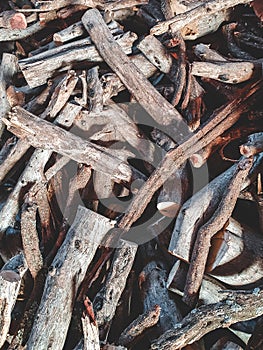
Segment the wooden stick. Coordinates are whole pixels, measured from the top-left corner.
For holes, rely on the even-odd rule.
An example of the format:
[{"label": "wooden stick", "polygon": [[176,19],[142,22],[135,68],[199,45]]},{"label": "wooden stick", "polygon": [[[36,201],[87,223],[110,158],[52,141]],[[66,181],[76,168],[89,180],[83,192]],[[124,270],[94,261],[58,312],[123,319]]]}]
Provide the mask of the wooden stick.
[{"label": "wooden stick", "polygon": [[[90,38],[82,39],[55,48],[31,57],[25,59],[19,60],[19,65],[30,87],[35,87],[46,83],[47,79],[51,77],[57,70],[64,71],[71,69],[74,63],[87,61],[91,62],[101,62],[102,58],[94,46],[90,44]],[[117,43],[122,47],[125,53],[130,54],[132,50],[132,46],[137,37],[135,33],[128,32],[115,39]]]},{"label": "wooden stick", "polygon": [[261,152],[263,152],[263,132],[258,132],[260,133],[256,133],[249,136],[247,142],[244,144],[240,146],[240,153],[246,157],[248,157],[252,156]]},{"label": "wooden stick", "polygon": [[8,53],[3,53],[0,69],[0,97],[1,101],[0,110],[0,138],[1,136],[3,131],[4,125],[2,124],[2,120],[10,110],[10,105],[8,101],[7,94],[6,89],[7,91],[7,86],[12,80],[12,79],[17,72],[18,70],[17,60],[16,56],[13,55]]},{"label": "wooden stick", "polygon": [[[104,172],[108,174],[118,181],[129,181],[131,175],[131,171],[128,165],[121,161],[116,156],[117,152],[96,145],[82,139],[52,124],[34,116],[21,108],[15,108],[12,114],[9,116],[12,118],[6,121],[10,130],[15,134],[27,140],[31,145],[37,148],[44,148],[47,150],[59,153],[81,163],[91,165],[95,170]],[[43,127],[46,131],[45,135],[43,135]],[[49,139],[46,138],[50,135]]]},{"label": "wooden stick", "polygon": [[33,278],[35,279],[37,275],[43,266],[43,260],[41,252],[40,252],[38,235],[37,228],[36,213],[37,215],[37,205],[30,201],[33,201],[33,198],[28,198],[27,203],[25,202],[22,209],[21,220],[21,234],[24,253],[28,264],[28,268]]},{"label": "wooden stick", "polygon": [[119,300],[124,289],[126,284],[127,279],[132,267],[133,263],[137,250],[137,244],[127,241],[121,240],[119,246],[114,255],[110,270],[106,280],[102,288],[96,296],[93,303],[94,309],[96,313],[96,320],[98,324],[101,331],[111,322],[114,316]]},{"label": "wooden stick", "polygon": [[40,9],[38,9],[42,12],[47,11],[57,10],[64,7],[72,5],[81,5],[87,7],[85,8],[99,7],[100,9],[107,10],[115,10],[123,8],[132,7],[138,5],[144,4],[148,2],[147,0],[124,0],[120,1],[100,0],[60,0],[55,3],[48,3],[46,4],[40,1],[39,0],[40,5]]},{"label": "wooden stick", "polygon": [[154,350],[156,349],[161,350],[179,349],[200,339],[206,334],[211,331],[218,328],[225,328],[237,322],[252,319],[263,314],[262,301],[263,291],[258,288],[251,291],[237,291],[233,292],[223,301],[219,303],[202,306],[188,314],[174,329],[170,329],[152,344],[151,349]]},{"label": "wooden stick", "polygon": [[241,159],[238,164],[231,180],[225,191],[217,209],[213,215],[198,231],[194,246],[184,291],[183,301],[193,308],[198,299],[198,295],[202,281],[203,276],[211,242],[211,238],[224,227],[227,221],[230,217],[235,206],[239,193],[253,163],[253,159]]},{"label": "wooden stick", "polygon": [[36,23],[30,26],[25,29],[10,29],[0,28],[0,41],[10,41],[26,39],[28,37],[38,32],[44,28],[39,22]]},{"label": "wooden stick", "polygon": [[91,320],[93,319],[87,314],[88,315],[84,315],[81,319],[84,338],[83,350],[100,350],[99,332],[98,327],[95,320]]},{"label": "wooden stick", "polygon": [[208,78],[215,79],[225,83],[232,84],[237,84],[248,80],[252,78],[254,71],[255,67],[253,63],[249,62],[224,62],[220,63],[206,62],[193,62],[191,65],[192,70],[191,71],[193,75]]},{"label": "wooden stick", "polygon": [[[113,222],[102,216],[83,207],[79,207],[75,220],[67,235],[52,264],[46,281],[42,299],[38,311],[27,345],[28,349],[42,349],[46,348],[55,349],[62,348],[64,344],[70,322],[73,305],[77,291],[85,275],[87,269],[94,256],[99,245],[102,239],[108,230],[113,227]],[[54,313],[61,316],[54,321]],[[47,310],[52,311],[47,313]]]},{"label": "wooden stick", "polygon": [[241,4],[246,4],[250,3],[250,0],[235,0],[233,1],[229,0],[225,1],[217,0],[211,0],[198,6],[182,14],[176,16],[169,20],[159,23],[151,29],[151,34],[156,35],[160,35],[166,32],[171,28],[172,32],[175,32],[181,29],[187,25],[191,22],[199,19],[208,14],[211,15],[221,10],[227,9],[234,6]]},{"label": "wooden stick", "polygon": [[[82,18],[82,21],[92,40],[95,44],[101,55],[105,61],[115,72],[130,92],[147,112],[150,114],[155,121],[162,125],[167,125],[175,123],[182,122],[182,117],[156,90],[141,73],[134,64],[133,65],[118,44],[113,41],[113,37],[98,10],[93,9],[87,11]],[[140,88],[144,85],[144,89]]]},{"label": "wooden stick", "polygon": [[[198,227],[200,227],[204,222],[210,218],[218,206],[223,193],[233,176],[236,166],[234,165],[210,182],[187,201],[183,205],[178,215],[170,243],[169,248],[170,253],[185,261],[190,261],[190,254],[195,238],[195,233]],[[243,189],[252,183],[255,179],[255,177],[262,165],[262,157],[260,157],[255,161],[255,165],[252,169],[248,177],[244,183]]]},{"label": "wooden stick", "polygon": [[143,314],[139,316],[122,332],[118,341],[118,345],[119,344],[123,346],[130,346],[131,344],[135,344],[135,342],[138,338],[140,336],[149,328],[154,327],[152,326],[156,325],[159,320],[161,309],[160,305],[155,305],[153,308]]},{"label": "wooden stick", "polygon": [[15,304],[20,289],[21,281],[23,276],[27,270],[27,265],[23,254],[19,254],[14,257],[5,264],[2,268],[0,272],[0,320],[1,324],[0,335],[0,346],[2,347],[5,342],[9,329],[11,322],[11,313]]}]

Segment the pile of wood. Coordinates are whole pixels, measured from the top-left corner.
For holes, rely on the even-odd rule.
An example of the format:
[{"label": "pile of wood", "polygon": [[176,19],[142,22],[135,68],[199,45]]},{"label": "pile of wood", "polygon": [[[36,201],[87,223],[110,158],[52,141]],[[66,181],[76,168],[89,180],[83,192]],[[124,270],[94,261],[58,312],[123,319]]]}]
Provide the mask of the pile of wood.
[{"label": "pile of wood", "polygon": [[261,21],[263,14],[261,1],[239,0],[62,0],[44,1],[14,0],[0,4],[1,69],[0,74],[0,259],[0,348],[10,350],[109,349],[196,349],[262,349],[263,316],[263,238],[263,194],[262,185],[263,151],[262,105],[263,29]]}]

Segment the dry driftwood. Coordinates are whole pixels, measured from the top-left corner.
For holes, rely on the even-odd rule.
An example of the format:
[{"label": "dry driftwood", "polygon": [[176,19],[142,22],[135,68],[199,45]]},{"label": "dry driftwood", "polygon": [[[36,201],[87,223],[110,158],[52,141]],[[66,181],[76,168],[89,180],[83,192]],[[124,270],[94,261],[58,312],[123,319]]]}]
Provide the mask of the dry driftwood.
[{"label": "dry driftwood", "polygon": [[0,41],[8,41],[21,40],[26,38],[40,31],[44,27],[39,23],[41,22],[38,22],[34,24],[30,26],[29,26],[25,29],[12,29],[0,28]]},{"label": "dry driftwood", "polygon": [[206,62],[193,62],[191,65],[191,73],[196,76],[199,76],[207,78],[215,79],[221,81],[225,83],[233,84],[237,84],[245,81],[251,79],[254,72],[255,67],[253,63],[249,62],[222,62],[218,63]]},{"label": "dry driftwood", "polygon": [[6,89],[7,89],[7,85],[11,83],[13,76],[17,73],[18,69],[17,64],[17,60],[16,56],[7,53],[3,53],[0,69],[0,96],[1,100],[0,113],[0,137],[2,134],[4,126],[2,123],[2,118],[6,116],[10,109],[10,105],[8,101]]},{"label": "dry driftwood", "polygon": [[193,21],[199,20],[208,14],[211,15],[218,12],[240,4],[246,4],[250,3],[250,0],[235,0],[233,1],[229,0],[225,1],[219,0],[210,0],[209,2],[203,3],[196,7],[184,13],[178,15],[169,20],[159,23],[151,29],[151,34],[158,35],[162,34],[166,32],[170,29],[174,33],[187,25]]},{"label": "dry driftwood", "polygon": [[118,341],[118,344],[125,346],[128,346],[135,343],[139,336],[141,336],[147,329],[152,327],[157,324],[159,320],[161,309],[159,305],[157,305],[151,310],[150,310],[139,316],[122,332]]},{"label": "dry driftwood", "polygon": [[[47,348],[54,349],[62,348],[66,338],[67,330],[69,326],[74,300],[78,289],[85,275],[86,271],[96,252],[96,250],[107,231],[114,226],[110,220],[83,207],[79,207],[74,223],[68,232],[66,238],[52,263],[45,285],[42,299],[34,323],[30,337],[27,344],[27,349],[43,349]],[[59,315],[56,322],[54,322],[54,314]],[[51,297],[56,292],[57,298]]]},{"label": "dry driftwood", "polygon": [[253,158],[241,158],[237,165],[232,177],[224,191],[221,200],[212,216],[199,228],[196,236],[187,277],[183,299],[185,303],[192,307],[195,305],[198,299],[198,295],[202,281],[211,242],[212,237],[218,232],[224,228],[234,209],[241,189],[248,175],[253,163]]},{"label": "dry driftwood", "polygon": [[[113,37],[110,32],[98,10],[93,9],[87,11],[82,18],[82,22],[89,33],[92,40],[105,61],[113,70],[142,107],[150,114],[155,121],[162,125],[167,125],[175,123],[182,122],[182,117],[154,88],[135,66],[130,61],[118,44],[113,41]],[[140,88],[144,85],[144,89]]]},{"label": "dry driftwood", "polygon": [[2,347],[6,339],[7,334],[11,323],[11,313],[15,304],[20,289],[21,281],[23,276],[27,270],[27,264],[25,259],[22,253],[9,260],[3,267],[0,272],[0,309],[0,321],[1,325],[0,334],[0,346]]},{"label": "dry driftwood", "polygon": [[251,291],[239,292],[237,291],[233,292],[223,301],[219,303],[202,306],[197,309],[192,310],[174,329],[169,330],[153,343],[151,349],[170,350],[174,350],[179,349],[200,339],[209,332],[217,328],[223,328],[228,327],[234,323],[244,320],[248,320],[259,316],[263,313],[261,300],[263,292],[258,288]]},{"label": "dry driftwood", "polygon": [[[220,199],[235,170],[235,166],[233,166],[217,177],[206,186],[184,203],[177,218],[170,244],[169,249],[170,252],[179,258],[186,261],[190,261],[190,253],[193,242],[195,238],[193,237],[198,227],[210,217],[218,206]],[[255,178],[255,176],[258,172],[262,162],[262,156],[260,156],[255,163],[254,167],[246,181],[244,183],[243,188],[247,187]]]},{"label": "dry driftwood", "polygon": [[[53,151],[69,157],[72,159],[84,164],[91,165],[95,170],[104,172],[108,174],[118,181],[129,181],[131,176],[131,172],[130,168],[116,157],[116,153],[103,147],[92,144],[62,129],[36,117],[21,108],[15,108],[13,112],[10,116],[11,118],[6,121],[10,130],[21,137],[26,139],[28,143],[35,147]],[[42,133],[43,127],[46,131],[46,135]],[[47,141],[47,135],[50,135],[50,139]],[[101,162],[102,157],[106,161]],[[70,142],[72,146],[68,146]],[[100,158],[100,162],[96,161]],[[27,125],[25,129],[24,125]]]},{"label": "dry driftwood", "polygon": [[[19,60],[19,65],[22,72],[30,87],[35,87],[46,83],[47,79],[51,77],[57,70],[62,71],[66,71],[72,68],[72,66],[78,62],[88,62],[92,63],[101,61],[103,60],[93,44],[92,46],[90,40],[88,37],[87,39],[81,39],[55,48],[46,52],[41,53],[25,59]],[[134,42],[137,38],[136,34],[128,32],[116,38],[117,43],[121,46],[125,53],[130,54]],[[41,75],[37,74],[41,70]]]}]

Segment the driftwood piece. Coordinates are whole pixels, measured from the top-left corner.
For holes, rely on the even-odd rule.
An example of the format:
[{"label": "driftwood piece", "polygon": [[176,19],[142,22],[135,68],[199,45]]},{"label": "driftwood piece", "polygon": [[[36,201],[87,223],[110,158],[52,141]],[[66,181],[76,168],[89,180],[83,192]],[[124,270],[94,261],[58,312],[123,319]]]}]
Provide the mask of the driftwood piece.
[{"label": "driftwood piece", "polygon": [[237,166],[229,183],[223,192],[222,197],[215,211],[208,221],[203,224],[198,230],[191,256],[190,266],[188,271],[183,300],[190,306],[193,307],[196,303],[198,299],[198,295],[202,281],[211,242],[212,237],[218,232],[224,228],[233,211],[241,189],[252,166],[253,162],[253,158],[241,158],[237,165]]},{"label": "driftwood piece", "polygon": [[2,59],[0,69],[0,97],[1,101],[0,110],[0,135],[1,137],[3,131],[4,125],[2,124],[2,120],[10,110],[10,104],[9,104],[6,91],[8,86],[7,85],[11,83],[13,76],[17,73],[18,69],[17,64],[17,60],[16,56],[12,55],[13,54],[4,53],[2,57]]},{"label": "driftwood piece", "polygon": [[[223,284],[219,282],[215,279],[207,275],[204,275],[200,290],[198,303],[203,304],[210,304],[222,301],[224,297],[222,293],[219,292],[226,288]],[[186,278],[189,268],[187,264],[181,260],[177,260],[170,272],[167,281],[167,287],[170,291],[174,292],[182,297],[185,286]]]},{"label": "driftwood piece", "polygon": [[204,61],[213,62],[213,61],[220,62],[225,62],[228,60],[216,51],[210,48],[209,45],[208,45],[201,43],[199,44],[198,44],[194,47],[194,51],[195,55]]},{"label": "driftwood piece", "polygon": [[249,136],[247,142],[244,144],[240,146],[240,153],[246,157],[248,157],[252,156],[261,152],[263,152],[263,132],[258,132],[260,133],[256,133]]},{"label": "driftwood piece", "polygon": [[192,310],[174,329],[169,330],[153,343],[151,347],[153,349],[166,350],[174,350],[179,349],[200,339],[209,332],[217,328],[223,328],[228,327],[234,323],[255,318],[263,314],[262,303],[262,291],[258,288],[252,291],[240,292],[236,291],[231,293],[225,300],[219,303],[202,306],[197,309]]},{"label": "driftwood piece", "polygon": [[137,245],[134,243],[122,240],[119,244],[119,246],[114,254],[113,259],[109,273],[103,287],[96,296],[94,300],[93,305],[96,316],[96,320],[98,324],[101,331],[105,330],[105,329],[113,319],[118,303],[122,293],[125,287],[127,279],[132,267],[133,263],[137,250]]},{"label": "driftwood piece", "polygon": [[150,310],[139,316],[122,332],[118,341],[118,344],[125,346],[128,346],[135,343],[135,342],[138,338],[140,336],[148,329],[156,325],[159,320],[161,309],[160,305],[156,305],[152,310]]},{"label": "driftwood piece", "polygon": [[[113,222],[98,214],[79,206],[74,223],[68,232],[66,238],[52,263],[45,285],[43,295],[27,346],[28,349],[47,349],[45,348],[55,349],[62,348],[65,341],[67,332],[69,325],[75,297],[78,289],[85,275],[86,271],[96,252],[96,250],[107,231],[113,227]],[[54,314],[61,315],[54,323]]]},{"label": "driftwood piece", "polygon": [[[169,251],[179,258],[186,261],[190,261],[190,253],[194,238],[194,234],[204,221],[208,219],[213,213],[217,207],[225,189],[230,180],[233,175],[236,166],[232,166],[227,170],[213,180],[206,186],[189,199],[182,207],[178,215],[170,243]],[[246,181],[244,182],[243,189],[249,185],[255,178],[255,173],[257,174],[263,158],[260,156],[255,163],[255,165]]]},{"label": "driftwood piece", "polygon": [[10,29],[0,28],[0,41],[8,41],[21,40],[26,38],[40,31],[44,27],[39,23],[41,22],[38,22],[34,24],[30,26],[29,26],[25,29]]},{"label": "driftwood piece", "polygon": [[251,79],[254,72],[255,67],[253,63],[249,62],[224,62],[220,63],[206,62],[193,62],[191,65],[191,73],[195,76],[199,76],[207,78],[215,79],[225,83],[232,84],[237,84],[245,81]]},{"label": "driftwood piece", "polygon": [[[91,165],[95,170],[104,172],[108,174],[117,181],[129,181],[131,176],[131,171],[128,165],[121,161],[116,156],[116,152],[91,143],[80,138],[52,124],[34,116],[21,108],[15,108],[12,114],[10,115],[11,119],[5,121],[9,126],[9,130],[23,138],[34,147],[48,150],[59,153],[72,159],[80,163]],[[42,132],[44,128],[46,132],[44,136]],[[50,134],[49,141],[46,137]]]},{"label": "driftwood piece", "polygon": [[24,257],[22,253],[17,255],[8,261],[3,267],[0,272],[0,321],[1,325],[0,334],[0,346],[2,347],[6,339],[10,325],[11,321],[11,313],[14,306],[20,289],[21,281],[23,276],[27,270],[27,265]]},{"label": "driftwood piece", "polygon": [[93,321],[89,316],[90,315],[84,315],[81,319],[84,336],[83,347],[80,349],[85,350],[100,350],[99,333],[99,331],[96,322]]},{"label": "driftwood piece", "polygon": [[13,11],[3,11],[0,15],[0,27],[4,28],[15,29],[20,29],[22,30],[26,28],[27,27],[27,23],[26,18],[24,14]]},{"label": "driftwood piece", "polygon": [[[25,59],[19,60],[19,65],[30,87],[35,87],[44,84],[57,70],[64,71],[71,69],[73,65],[79,62],[88,62],[92,63],[101,61],[103,60],[93,44],[92,46],[90,40],[89,38],[86,39],[82,39],[57,47],[53,49]],[[128,32],[116,38],[117,43],[121,46],[125,53],[130,54],[132,49],[132,46],[137,37],[135,33]],[[41,74],[39,75],[40,70]]]},{"label": "driftwood piece", "polygon": [[42,3],[39,10],[42,12],[47,11],[58,10],[64,7],[66,7],[70,5],[81,5],[87,8],[98,7],[101,9],[110,11],[111,10],[115,10],[134,6],[144,4],[148,2],[147,0],[127,0],[121,1],[102,0],[104,1],[98,0],[60,0],[55,3]]},{"label": "driftwood piece", "polygon": [[[39,246],[39,242],[37,228],[36,216],[37,212],[37,205],[34,203],[25,203],[22,210],[21,219],[21,235],[22,239],[23,249],[28,266],[28,268],[33,278],[35,279],[37,275],[43,266],[43,259],[40,250]],[[34,200],[30,198],[29,201]]]},{"label": "driftwood piece", "polygon": [[[56,45],[60,45],[72,40],[80,37],[86,33],[86,31],[81,21],[79,21],[58,32],[56,32],[53,36],[53,40]],[[122,28],[119,23],[115,21],[111,21],[111,22],[107,24],[113,35],[118,35],[122,33],[124,33],[123,32]]]},{"label": "driftwood piece", "polygon": [[193,21],[198,21],[209,13],[210,17],[211,15],[218,12],[240,4],[246,4],[250,3],[250,0],[235,0],[233,1],[229,0],[225,1],[215,0],[210,0],[210,1],[203,3],[196,7],[184,13],[178,15],[169,20],[159,23],[151,29],[151,34],[160,35],[166,32],[170,29],[174,33],[179,30],[180,30],[187,25]]},{"label": "driftwood piece", "polygon": [[[142,107],[150,114],[155,121],[162,125],[167,125],[182,122],[182,117],[156,90],[134,65],[130,61],[118,44],[113,41],[113,37],[110,32],[98,10],[93,9],[87,11],[82,18],[82,22],[89,33],[93,42],[94,42],[102,57],[113,70]],[[140,88],[144,85],[144,89]]]}]

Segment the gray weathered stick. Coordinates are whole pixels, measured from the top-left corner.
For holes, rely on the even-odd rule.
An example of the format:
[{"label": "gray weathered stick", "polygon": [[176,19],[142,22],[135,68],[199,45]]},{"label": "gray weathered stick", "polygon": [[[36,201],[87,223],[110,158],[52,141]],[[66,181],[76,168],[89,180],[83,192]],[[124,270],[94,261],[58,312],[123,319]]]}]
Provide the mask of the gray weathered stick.
[{"label": "gray weathered stick", "polygon": [[[55,350],[63,348],[70,322],[73,306],[77,291],[85,275],[87,269],[95,254],[98,247],[106,232],[112,228],[114,223],[108,219],[98,214],[83,207],[79,207],[74,223],[68,232],[66,238],[52,263],[45,285],[43,295],[27,346],[28,350],[39,349],[53,349]],[[59,316],[54,318],[54,315]]]},{"label": "gray weathered stick", "polygon": [[11,322],[11,313],[14,306],[20,289],[21,281],[23,276],[27,270],[27,265],[23,254],[19,254],[7,262],[3,267],[0,272],[0,322],[1,326],[0,331],[0,347],[2,347],[6,339]]}]

